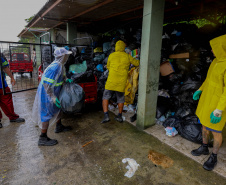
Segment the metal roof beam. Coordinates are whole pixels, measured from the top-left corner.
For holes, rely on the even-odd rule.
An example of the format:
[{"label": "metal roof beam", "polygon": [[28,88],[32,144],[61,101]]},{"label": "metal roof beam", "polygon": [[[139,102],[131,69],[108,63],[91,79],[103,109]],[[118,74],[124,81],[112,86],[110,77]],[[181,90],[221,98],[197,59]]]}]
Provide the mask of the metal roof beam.
[{"label": "metal roof beam", "polygon": [[98,8],[105,5],[110,3],[114,1],[115,0],[109,0],[105,1],[90,8],[74,16],[70,18],[69,19],[69,20],[80,16],[85,14]]},{"label": "metal roof beam", "polygon": [[95,20],[93,21],[98,21],[106,19],[120,15],[131,12],[137,10],[144,8],[143,7],[143,5],[132,9],[117,13],[111,15],[101,18]]},{"label": "metal roof beam", "polygon": [[[58,0],[53,4],[39,17],[28,27],[28,29],[32,27],[34,25],[43,17],[56,6],[63,0]],[[22,35],[27,32],[27,29],[21,34]]]},{"label": "metal roof beam", "polygon": [[[108,0],[103,2],[99,4],[97,4],[97,5],[90,8],[72,17],[68,19],[68,21],[75,18],[85,14],[98,8],[105,5],[110,3],[114,1],[115,0]],[[52,27],[51,28],[51,29],[56,27],[66,22],[61,22],[56,25]]]}]

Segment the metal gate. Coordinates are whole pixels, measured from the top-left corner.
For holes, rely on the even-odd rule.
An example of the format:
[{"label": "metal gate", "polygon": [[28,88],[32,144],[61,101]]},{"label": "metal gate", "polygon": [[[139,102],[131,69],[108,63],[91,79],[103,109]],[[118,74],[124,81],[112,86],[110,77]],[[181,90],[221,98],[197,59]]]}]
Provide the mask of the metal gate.
[{"label": "metal gate", "polygon": [[[10,42],[0,41],[0,53],[1,61],[0,70],[1,74],[0,74],[3,93],[4,94],[14,93],[19,92],[35,89],[38,87],[39,81],[39,70],[43,67],[42,63],[51,63],[53,58],[52,53],[52,45],[48,43],[46,44],[23,43],[15,42]],[[6,75],[6,67],[9,67],[11,71],[16,82],[16,84],[12,85],[10,76]],[[6,87],[10,88],[11,92],[6,92]]]},{"label": "metal gate", "polygon": [[[88,37],[76,39],[73,41],[75,42],[82,39],[87,39],[92,42],[86,45],[61,43],[51,43],[51,36],[49,32],[47,32],[40,36],[40,44],[33,43],[29,43],[11,42],[0,41],[0,57],[2,61],[0,61],[2,65],[0,65],[0,78],[2,86],[3,94],[7,94],[20,92],[35,89],[38,87],[41,77],[42,73],[54,59],[53,52],[54,54],[54,47],[62,47],[66,46],[73,47],[78,47],[80,51],[82,48],[86,49],[86,53],[88,58],[92,58],[93,48],[87,46],[93,46],[93,42],[92,38]],[[11,78],[5,72],[5,67],[9,67],[11,71],[16,82],[15,86],[11,82]],[[11,92],[6,92],[6,88],[10,88]],[[90,52],[87,51],[90,49]]]}]

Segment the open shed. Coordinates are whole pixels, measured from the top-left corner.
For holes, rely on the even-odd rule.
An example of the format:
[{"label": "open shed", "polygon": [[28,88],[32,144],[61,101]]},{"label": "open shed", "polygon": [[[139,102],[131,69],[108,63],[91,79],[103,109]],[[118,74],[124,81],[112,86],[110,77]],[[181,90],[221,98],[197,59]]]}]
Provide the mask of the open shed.
[{"label": "open shed", "polygon": [[26,37],[30,34],[29,30],[36,28],[48,29],[50,31],[54,29],[62,29],[67,31],[67,42],[70,43],[77,37],[77,32],[88,31],[96,34],[100,32],[106,32],[120,26],[133,23],[142,25],[141,59],[140,66],[139,89],[137,128],[144,129],[155,124],[155,119],[158,91],[159,74],[161,43],[163,24],[185,20],[192,20],[200,18],[204,18],[214,23],[218,23],[224,21],[226,12],[225,13],[226,2],[223,0],[168,0],[112,0],[49,0],[27,25],[27,29],[21,31],[18,37]]}]

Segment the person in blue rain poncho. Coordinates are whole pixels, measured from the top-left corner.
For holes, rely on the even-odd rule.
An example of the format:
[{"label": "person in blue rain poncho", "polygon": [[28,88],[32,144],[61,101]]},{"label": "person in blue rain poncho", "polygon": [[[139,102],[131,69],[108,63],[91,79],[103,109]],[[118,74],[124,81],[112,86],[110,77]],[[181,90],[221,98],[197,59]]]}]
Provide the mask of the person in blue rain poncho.
[{"label": "person in blue rain poncho", "polygon": [[[58,98],[65,78],[65,71],[64,66],[69,56],[72,52],[62,47],[58,47],[60,48],[56,48],[54,52],[55,60],[47,67],[42,76],[42,78],[38,88],[35,100],[33,107],[33,117],[34,121],[38,124],[41,129],[41,134],[38,143],[39,146],[50,146],[54,145],[58,143],[58,141],[47,137],[47,132],[49,125],[56,122],[56,126],[55,133],[57,133],[71,130],[71,127],[66,127],[61,124],[61,109],[60,102]],[[71,82],[68,78],[66,81]]]}]

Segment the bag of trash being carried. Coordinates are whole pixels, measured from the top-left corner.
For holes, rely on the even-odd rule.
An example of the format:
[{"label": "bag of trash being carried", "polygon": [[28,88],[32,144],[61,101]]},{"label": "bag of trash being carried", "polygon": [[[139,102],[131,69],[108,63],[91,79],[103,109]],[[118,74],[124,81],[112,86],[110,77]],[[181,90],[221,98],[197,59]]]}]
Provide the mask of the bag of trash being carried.
[{"label": "bag of trash being carried", "polygon": [[69,114],[74,113],[81,111],[82,108],[84,103],[85,95],[85,94],[82,87],[79,85],[75,83],[65,83],[62,88],[59,96],[59,100],[60,102],[62,111]]}]

